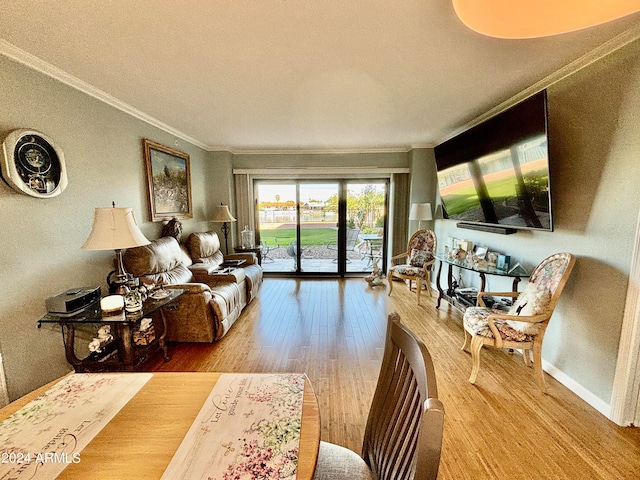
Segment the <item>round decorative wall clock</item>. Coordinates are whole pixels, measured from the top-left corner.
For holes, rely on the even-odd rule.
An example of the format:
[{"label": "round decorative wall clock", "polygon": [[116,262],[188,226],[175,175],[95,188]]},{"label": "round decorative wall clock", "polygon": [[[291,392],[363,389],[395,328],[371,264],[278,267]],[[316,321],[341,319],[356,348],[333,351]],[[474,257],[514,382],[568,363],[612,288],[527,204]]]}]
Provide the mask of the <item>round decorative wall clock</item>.
[{"label": "round decorative wall clock", "polygon": [[63,152],[51,139],[41,132],[25,129],[18,129],[9,133],[3,143],[3,157],[1,165],[2,177],[9,186],[22,193],[39,198],[47,198],[59,195],[66,187],[68,182]]}]

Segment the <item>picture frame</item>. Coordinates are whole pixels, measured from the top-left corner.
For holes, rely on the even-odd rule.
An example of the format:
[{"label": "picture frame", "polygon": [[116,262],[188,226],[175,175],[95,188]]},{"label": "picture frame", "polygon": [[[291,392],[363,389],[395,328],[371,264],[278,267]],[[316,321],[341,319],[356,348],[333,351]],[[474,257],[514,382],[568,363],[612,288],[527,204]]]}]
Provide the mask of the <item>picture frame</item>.
[{"label": "picture frame", "polygon": [[192,198],[190,174],[190,160],[189,155],[147,139],[143,139],[143,148],[149,200],[149,215],[151,221],[161,221],[173,218],[192,218]]},{"label": "picture frame", "polygon": [[485,259],[488,252],[488,248],[486,247],[476,245],[474,250],[474,254],[477,259],[481,259],[483,260]]},{"label": "picture frame", "polygon": [[486,258],[488,267],[496,268],[498,262],[499,252],[493,251],[489,251],[487,254]]},{"label": "picture frame", "polygon": [[506,271],[509,269],[510,257],[502,254],[499,254],[497,260],[496,268],[497,270]]},{"label": "picture frame", "polygon": [[457,239],[457,244],[454,246],[468,253],[472,252],[473,247],[473,243],[470,241],[461,239]]}]

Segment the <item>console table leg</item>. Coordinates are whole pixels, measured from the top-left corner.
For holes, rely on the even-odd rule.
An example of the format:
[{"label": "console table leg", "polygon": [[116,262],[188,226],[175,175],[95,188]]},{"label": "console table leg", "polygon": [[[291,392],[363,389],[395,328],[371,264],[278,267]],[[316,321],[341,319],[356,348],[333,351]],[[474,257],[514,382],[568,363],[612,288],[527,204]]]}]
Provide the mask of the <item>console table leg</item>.
[{"label": "console table leg", "polygon": [[439,261],[439,266],[436,278],[436,285],[439,293],[436,306],[436,309],[439,309],[441,302],[442,299],[444,295],[444,291],[441,286],[440,281],[440,279],[442,268],[443,261]]},{"label": "console table leg", "polygon": [[75,341],[75,329],[74,324],[70,323],[62,324],[62,330],[65,346],[65,352],[67,361],[73,366],[75,371],[81,373],[86,371],[81,360],[76,356],[74,347]]},{"label": "console table leg", "polygon": [[170,358],[168,354],[168,349],[165,340],[166,335],[167,331],[167,324],[164,309],[160,309],[160,315],[163,325],[163,330],[162,334],[159,338],[159,345],[163,352],[165,362],[169,362]]},{"label": "console table leg", "polygon": [[519,291],[517,289],[517,288],[519,281],[520,283],[521,278],[519,277],[515,277],[513,281],[512,287],[512,291],[515,292]]},{"label": "console table leg", "polygon": [[129,324],[117,324],[117,330],[118,336],[122,346],[122,351],[118,353],[123,356],[121,358],[123,365],[125,371],[134,371],[134,357],[133,348],[134,350],[131,328]]}]

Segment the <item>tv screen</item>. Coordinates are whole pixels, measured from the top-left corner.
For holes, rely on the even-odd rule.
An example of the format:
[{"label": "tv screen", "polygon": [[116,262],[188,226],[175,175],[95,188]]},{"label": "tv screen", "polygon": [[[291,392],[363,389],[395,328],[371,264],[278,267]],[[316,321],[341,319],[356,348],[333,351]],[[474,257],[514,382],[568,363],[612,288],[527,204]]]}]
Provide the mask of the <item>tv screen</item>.
[{"label": "tv screen", "polygon": [[553,230],[549,175],[546,90],[537,94],[480,124],[435,147],[439,189],[445,217],[476,225],[489,225],[525,229]]}]

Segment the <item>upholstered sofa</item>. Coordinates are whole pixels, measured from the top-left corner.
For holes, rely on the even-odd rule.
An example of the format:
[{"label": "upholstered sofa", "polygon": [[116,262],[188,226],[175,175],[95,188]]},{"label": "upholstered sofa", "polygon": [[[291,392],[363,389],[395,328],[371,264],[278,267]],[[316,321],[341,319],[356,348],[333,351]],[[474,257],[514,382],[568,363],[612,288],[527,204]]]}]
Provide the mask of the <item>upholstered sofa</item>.
[{"label": "upholstered sofa", "polygon": [[[202,262],[196,262],[195,267],[186,245],[180,245],[174,237],[161,237],[148,245],[127,249],[123,257],[126,270],[146,285],[162,285],[169,288],[181,288],[187,290],[179,299],[163,309],[167,324],[166,341],[187,342],[212,342],[223,337],[239,317],[249,298],[254,298],[261,283],[262,277],[260,269],[259,282],[255,280],[256,290],[252,292],[253,297],[249,297],[246,276],[237,269],[228,274],[216,276],[210,268],[205,268]],[[258,272],[253,272],[251,276],[256,277]],[[199,273],[197,279],[194,271]]]},{"label": "upholstered sofa", "polygon": [[[194,274],[196,281],[215,286],[221,283],[236,283],[246,296],[245,305],[251,302],[257,295],[261,287],[263,279],[263,270],[254,253],[241,253],[224,256],[220,248],[220,241],[217,233],[210,231],[209,232],[191,233],[185,243],[186,248],[193,263],[190,268]],[[242,266],[227,273],[220,273],[220,265],[227,260],[245,260]]]}]

